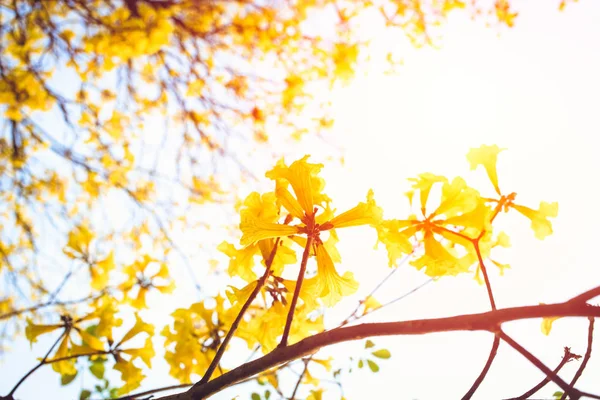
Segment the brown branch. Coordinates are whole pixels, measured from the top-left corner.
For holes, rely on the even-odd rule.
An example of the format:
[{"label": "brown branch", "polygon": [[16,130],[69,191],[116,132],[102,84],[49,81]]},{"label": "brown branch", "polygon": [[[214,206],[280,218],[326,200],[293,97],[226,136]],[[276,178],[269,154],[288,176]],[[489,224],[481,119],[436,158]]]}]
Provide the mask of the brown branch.
[{"label": "brown branch", "polygon": [[307,372],[308,366],[312,359],[312,355],[307,359],[303,359],[304,365],[303,370],[299,376],[289,400],[294,400],[297,392],[303,379]]},{"label": "brown branch", "polygon": [[271,272],[271,267],[281,238],[277,238],[272,249],[268,259],[265,265],[266,269],[262,277],[257,282],[255,288],[242,307],[219,348],[206,372],[198,385],[201,385],[208,382],[214,371],[218,365],[227,346],[247,310],[256,297],[268,278]]},{"label": "brown branch", "polygon": [[[525,319],[551,317],[600,317],[600,307],[595,307],[580,301],[576,302],[571,300],[563,303],[507,308],[483,313],[462,315],[442,318],[380,323],[370,323],[336,329],[311,336],[295,344],[285,347],[280,347],[265,356],[242,365],[202,385],[196,385],[186,392],[165,397],[164,400],[185,399],[203,399],[254,375],[292,360],[312,354],[323,347],[338,343],[376,336],[409,335],[417,335],[437,332],[460,331],[481,331],[497,332],[501,324],[506,322]],[[577,298],[591,298],[593,293],[600,291],[599,287],[585,293]],[[564,386],[568,388],[566,382]]]},{"label": "brown branch", "polygon": [[74,300],[60,301],[53,300],[42,303],[29,307],[17,310],[14,310],[4,314],[0,314],[0,320],[6,319],[25,313],[29,312],[33,312],[43,308],[54,306],[61,307],[59,306],[72,305],[82,303],[87,301],[96,299],[102,297],[109,289],[107,288],[98,293]]},{"label": "brown branch", "polygon": [[112,400],[133,400],[138,398],[142,396],[149,395],[160,392],[169,390],[182,389],[193,385],[191,384],[179,384],[149,390],[142,392],[134,394],[128,395],[114,399]]},{"label": "brown branch", "polygon": [[306,270],[307,263],[310,251],[312,245],[313,239],[312,235],[308,235],[306,244],[301,262],[300,270],[298,276],[293,296],[288,313],[281,341],[278,347],[283,347],[287,346],[287,342],[293,320],[295,310]]},{"label": "brown branch", "polygon": [[[468,391],[463,397],[463,400],[467,400],[470,399],[481,384],[485,378],[497,354],[500,340],[497,334],[495,335],[493,344],[488,358],[481,372]],[[480,268],[483,274],[490,303],[492,310],[496,310],[496,306],[492,289],[487,270],[482,257],[479,245],[479,241],[483,236],[486,230],[483,230],[476,239],[472,241],[474,247],[476,252]],[[493,217],[497,215],[496,211]]]},{"label": "brown branch", "polygon": [[498,333],[502,339],[526,358],[548,377],[552,381],[558,385],[561,389],[570,396],[571,400],[578,400],[583,396],[590,397],[596,399],[600,399],[600,395],[595,395],[583,392],[571,387],[559,376],[555,372],[551,370],[540,360],[505,333],[500,329]]},{"label": "brown branch", "polygon": [[38,369],[44,365],[48,363],[47,360],[50,354],[56,346],[64,337],[67,333],[66,329],[61,334],[56,341],[55,341],[46,354],[38,364],[33,368],[26,373],[15,385],[6,397],[10,399],[11,397],[12,399],[15,392],[24,381]]},{"label": "brown branch", "polygon": [[488,359],[481,372],[469,390],[462,398],[464,400],[470,399],[478,388],[485,378],[497,354],[498,346],[499,348],[500,339],[498,335],[495,335],[493,343]]},{"label": "brown branch", "polygon": [[[528,398],[536,393],[540,390],[547,384],[551,381],[547,376],[535,386],[520,396],[513,398],[507,400],[524,400]],[[564,353],[563,357],[557,367],[553,371],[556,375],[561,370],[564,365],[576,357],[580,357],[570,352],[570,347],[564,347]]]},{"label": "brown branch", "polygon": [[[580,366],[575,375],[569,385],[572,389],[582,374],[587,365],[588,362],[591,356],[593,339],[594,326],[594,322],[595,322],[594,318],[590,317],[589,320],[587,348],[584,358]],[[562,394],[561,400],[566,399],[566,391]]]},{"label": "brown branch", "polygon": [[479,265],[483,274],[490,303],[492,310],[496,310],[496,306],[495,301],[492,290],[490,281],[488,276],[487,269],[483,261],[479,246],[479,239],[473,241],[474,246],[477,254]]}]

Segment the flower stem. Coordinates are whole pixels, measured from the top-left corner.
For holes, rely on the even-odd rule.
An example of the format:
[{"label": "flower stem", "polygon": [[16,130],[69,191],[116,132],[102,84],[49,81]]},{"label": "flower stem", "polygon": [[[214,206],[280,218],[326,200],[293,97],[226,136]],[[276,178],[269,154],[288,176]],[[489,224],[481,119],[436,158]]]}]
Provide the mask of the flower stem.
[{"label": "flower stem", "polygon": [[294,315],[294,313],[306,270],[307,263],[311,248],[313,239],[311,235],[308,235],[307,240],[302,259],[300,269],[295,288],[289,311],[287,316],[286,323],[281,341],[278,347],[286,347]]},{"label": "flower stem", "polygon": [[262,277],[258,281],[253,291],[242,307],[223,341],[219,347],[215,356],[199,384],[207,383],[218,365],[228,344],[247,310],[256,297],[268,278],[271,272],[271,267],[281,238],[277,238],[273,248],[266,263],[266,269]]}]

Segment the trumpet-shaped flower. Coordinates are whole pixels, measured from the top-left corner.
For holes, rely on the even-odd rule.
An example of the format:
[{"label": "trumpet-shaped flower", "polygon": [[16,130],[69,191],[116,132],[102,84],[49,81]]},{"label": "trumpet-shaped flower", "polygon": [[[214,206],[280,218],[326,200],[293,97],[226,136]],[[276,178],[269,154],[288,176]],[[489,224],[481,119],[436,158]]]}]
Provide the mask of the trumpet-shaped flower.
[{"label": "trumpet-shaped flower", "polygon": [[[365,225],[378,226],[382,219],[382,210],[375,202],[372,191],[368,192],[366,201],[347,211],[336,215],[329,206],[331,199],[323,192],[325,183],[318,175],[323,165],[308,163],[308,155],[288,166],[281,161],[265,175],[274,180],[276,185],[275,195],[278,204],[289,213],[286,220],[293,224],[280,224],[273,218],[275,211],[261,214],[257,210],[266,207],[264,200],[258,208],[249,205],[258,205],[259,194],[253,194],[245,201],[246,209],[242,210],[240,227],[243,234],[240,242],[244,246],[251,246],[267,239],[291,236],[293,241],[306,246],[306,241],[297,235],[310,237],[312,245],[310,251],[317,259],[317,275],[314,280],[307,280],[306,284],[312,294],[322,298],[328,304],[334,304],[342,296],[355,292],[357,285],[351,274],[347,273],[341,276],[337,273],[332,258],[336,257],[337,251],[333,245],[324,246],[319,233],[335,229]],[[230,246],[222,246],[230,254],[235,253]],[[295,226],[294,221],[298,222]]]},{"label": "trumpet-shaped flower", "polygon": [[170,367],[170,374],[184,384],[192,381],[191,374],[203,375],[212,360],[221,341],[224,327],[229,324],[229,319],[230,312],[224,308],[224,300],[219,296],[214,307],[208,307],[205,301],[193,304],[189,308],[176,310],[172,315],[174,321],[172,326],[165,326],[161,334],[166,338],[165,343],[166,350],[165,359]]},{"label": "trumpet-shaped flower", "polygon": [[[170,278],[167,265],[145,254],[142,258],[127,266],[123,270],[127,277],[126,281],[122,283],[119,287],[129,301],[131,305],[137,309],[146,308],[146,295],[151,288],[155,288],[162,293],[171,293],[174,288],[174,283]],[[150,276],[146,271],[151,264],[158,265],[158,271]],[[135,298],[131,297],[134,287],[138,289]]]},{"label": "trumpet-shaped flower", "polygon": [[555,218],[558,214],[558,202],[549,203],[542,201],[540,204],[539,210],[535,210],[525,206],[517,205],[512,205],[512,207],[523,215],[531,220],[531,226],[537,238],[541,240],[553,232],[551,223],[547,218]]},{"label": "trumpet-shaped flower", "polygon": [[497,170],[496,166],[498,153],[506,149],[502,149],[495,145],[487,146],[483,145],[480,147],[471,149],[467,155],[467,158],[470,164],[471,169],[474,170],[480,165],[484,166],[488,176],[494,187],[498,195],[501,195],[498,183]]},{"label": "trumpet-shaped flower", "polygon": [[[548,218],[555,218],[558,213],[558,206],[557,202],[549,203],[542,201],[538,211],[525,206],[519,205],[514,203],[516,192],[505,196],[503,194],[499,200],[492,200],[497,202],[498,212],[502,209],[507,212],[509,208],[512,208],[531,220],[531,225],[536,237],[541,240],[552,233],[552,225]],[[477,149],[471,149],[467,156],[468,159],[471,164],[471,169],[475,169],[479,164],[484,166],[491,181],[499,195],[501,194],[498,185],[496,169],[497,157],[502,150],[497,145],[491,146],[482,146]]]}]

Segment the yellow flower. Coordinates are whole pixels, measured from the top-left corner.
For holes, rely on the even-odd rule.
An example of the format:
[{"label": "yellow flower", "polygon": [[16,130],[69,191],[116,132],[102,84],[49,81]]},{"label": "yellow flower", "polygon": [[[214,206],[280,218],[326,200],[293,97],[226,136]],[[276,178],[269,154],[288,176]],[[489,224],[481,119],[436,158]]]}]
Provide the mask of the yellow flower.
[{"label": "yellow flower", "polygon": [[151,359],[155,356],[155,352],[153,348],[152,339],[151,337],[147,337],[144,343],[144,347],[140,348],[134,348],[121,350],[121,352],[132,356],[130,362],[138,358],[139,358],[151,369]]},{"label": "yellow flower", "polygon": [[[71,376],[76,374],[75,363],[75,356],[82,354],[88,354],[96,352],[103,352],[105,348],[103,341],[97,336],[90,333],[84,328],[80,326],[81,323],[99,318],[97,313],[93,312],[81,318],[75,319],[68,315],[62,315],[62,324],[41,325],[35,324],[29,319],[27,320],[26,335],[27,339],[32,343],[36,342],[38,336],[55,331],[59,329],[63,329],[62,338],[55,353],[48,361],[52,363],[53,370],[64,376]],[[74,342],[72,336],[73,331],[77,333],[81,340],[81,345]],[[54,360],[68,358],[63,360],[52,362]]]},{"label": "yellow flower", "polygon": [[27,319],[27,326],[25,330],[26,337],[31,344],[37,342],[37,337],[41,335],[45,334],[64,327],[64,324],[40,325],[33,323],[31,319]]},{"label": "yellow flower", "polygon": [[[237,336],[246,341],[249,348],[253,347],[257,344],[261,344],[261,351],[266,354],[274,349],[278,344],[278,338],[282,335],[286,320],[288,311],[286,306],[281,302],[274,302],[272,306],[267,309],[264,308],[254,309],[250,319],[242,323],[236,333]],[[322,314],[316,317],[308,317],[312,310],[305,304],[297,307],[290,331],[290,343],[297,342],[313,334],[324,331],[323,318]]]},{"label": "yellow flower", "polygon": [[216,248],[230,258],[228,269],[228,274],[233,277],[238,276],[248,282],[255,281],[257,278],[256,274],[253,269],[255,263],[254,258],[258,251],[258,245],[251,245],[237,250],[234,245],[224,241]]},{"label": "yellow flower", "polygon": [[[52,369],[58,373],[63,376],[70,376],[74,375],[78,372],[75,367],[75,358],[73,358],[52,363]],[[69,356],[69,342],[70,342],[68,333],[64,335],[64,336],[55,354],[54,355],[53,359],[60,359]]]},{"label": "yellow flower", "polygon": [[116,395],[121,396],[134,390],[140,386],[142,381],[145,377],[140,368],[136,366],[131,362],[127,361],[119,355],[116,356],[116,362],[114,368],[117,371],[121,373],[121,379],[125,384],[116,390]]},{"label": "yellow flower", "polygon": [[375,310],[376,310],[382,306],[380,302],[377,300],[371,295],[370,295],[364,300],[363,305],[364,305],[363,314],[367,314]]},{"label": "yellow flower", "polygon": [[[128,277],[126,281],[122,283],[119,287],[132,306],[138,309],[146,308],[146,295],[151,288],[155,288],[162,293],[171,293],[174,288],[174,282],[170,279],[167,266],[164,262],[160,262],[148,255],[145,255],[133,263],[125,267],[123,271]],[[151,275],[145,274],[146,270],[151,265],[159,265],[159,271]],[[135,298],[130,297],[135,287],[138,289],[137,294]]]},{"label": "yellow flower", "polygon": [[358,288],[358,282],[355,281],[352,272],[346,272],[342,277],[337,273],[332,259],[323,245],[316,245],[316,255],[318,271],[317,277],[319,297],[323,298],[324,302],[327,306],[331,306],[335,304],[343,297],[355,293]]},{"label": "yellow flower", "polygon": [[445,247],[442,243],[435,239],[432,232],[425,232],[424,239],[424,243],[425,251],[423,255],[410,263],[418,269],[425,268],[425,272],[428,276],[435,277],[446,275],[454,276],[460,273],[469,271],[469,267],[478,259],[472,252],[468,252],[465,256],[459,257],[453,249]]},{"label": "yellow flower", "polygon": [[79,258],[84,259],[89,256],[89,250],[90,244],[94,237],[93,233],[88,228],[87,224],[82,224],[77,226],[69,233],[68,240],[67,244],[63,250],[65,254],[72,258]]},{"label": "yellow flower", "polygon": [[224,318],[228,318],[228,312],[224,307],[224,300],[220,296],[215,299],[216,303],[214,307],[207,307],[204,301],[193,304],[188,309],[178,309],[172,315],[174,321],[172,326],[166,326],[161,333],[165,338],[165,359],[170,366],[170,374],[183,383],[190,383],[192,374],[203,375],[213,358],[222,336],[224,327],[230,321],[224,321]]},{"label": "yellow flower", "polygon": [[[467,157],[471,165],[471,169],[476,169],[478,165],[483,165],[489,177],[497,192],[501,196],[500,200],[492,200],[497,202],[498,210],[503,209],[506,211],[511,207],[531,220],[531,226],[535,233],[536,238],[543,239],[552,233],[552,225],[548,218],[555,218],[558,213],[558,206],[557,202],[551,203],[541,201],[539,210],[534,210],[528,207],[520,205],[514,203],[516,192],[506,196],[501,195],[498,185],[496,166],[498,153],[506,149],[500,149],[497,145],[487,146],[484,145],[479,148],[470,150]],[[467,219],[466,215],[463,219]]]},{"label": "yellow flower", "polygon": [[[306,156],[294,162],[289,167],[281,160],[266,176],[274,180],[276,185],[275,196],[277,203],[289,212],[285,224],[276,223],[279,218],[279,208],[273,209],[265,199],[265,194],[262,198],[253,192],[244,203],[246,207],[241,212],[240,228],[243,234],[240,243],[245,246],[253,246],[257,241],[260,247],[265,247],[264,240],[280,237],[291,237],[293,241],[306,246],[305,238],[296,237],[303,234],[311,238],[312,245],[311,254],[316,256],[318,270],[316,279],[307,280],[304,294],[311,293],[323,299],[326,304],[331,305],[337,302],[342,296],[353,293],[358,285],[349,271],[340,277],[333,264],[340,257],[333,243],[335,236],[334,229],[364,225],[378,226],[381,222],[383,213],[374,200],[372,191],[368,192],[366,201],[347,211],[335,216],[329,205],[331,200],[323,191],[325,183],[318,175],[323,165],[309,163]],[[320,238],[320,232],[331,231],[330,239],[325,247]],[[222,245],[222,249],[232,256],[239,252],[229,245]],[[290,263],[295,261],[291,252],[279,254],[279,249],[277,255],[281,257],[285,256]],[[237,262],[233,268],[231,263],[229,268],[239,275]],[[286,222],[298,221],[298,225],[291,225]],[[268,253],[263,250],[263,258]],[[244,273],[249,273],[246,266]],[[293,195],[288,188],[293,189]]]},{"label": "yellow flower", "polygon": [[[266,267],[266,262],[270,257],[275,241],[274,239],[264,239],[252,245],[237,250],[234,245],[224,241],[216,248],[220,251],[227,255],[230,259],[227,273],[231,276],[238,276],[247,282],[251,282],[257,280],[257,275],[253,270],[255,263],[255,257],[260,254],[262,257],[262,264]],[[296,262],[296,253],[286,245],[282,239],[279,245],[274,257],[270,268],[275,276],[280,276],[285,266]]]},{"label": "yellow flower", "polygon": [[329,222],[334,228],[339,228],[363,225],[376,225],[381,222],[383,214],[383,210],[376,205],[374,198],[373,191],[369,190],[366,203],[360,203],[355,207],[347,211],[332,218]]},{"label": "yellow flower", "polygon": [[112,329],[115,327],[120,327],[123,321],[115,316],[118,312],[118,302],[114,297],[106,295],[97,300],[94,305],[95,309],[92,314],[99,318],[95,331],[98,337],[106,337],[109,342],[113,342],[113,338]]},{"label": "yellow flower", "polygon": [[498,153],[506,149],[502,149],[495,145],[489,146],[483,145],[480,147],[471,149],[467,155],[467,158],[470,164],[471,170],[475,170],[479,165],[483,165],[489,178],[498,194],[501,194],[499,187],[496,166]]},{"label": "yellow flower", "polygon": [[261,240],[280,237],[290,236],[299,233],[299,227],[268,222],[258,219],[249,217],[242,220],[240,227],[243,233],[240,243],[241,245],[245,246],[253,244]]},{"label": "yellow flower", "polygon": [[[308,155],[294,162],[288,168],[281,160],[274,169],[266,173],[266,176],[271,179],[282,179],[286,181],[291,185],[297,200],[301,207],[307,215],[313,214],[315,205],[319,205],[329,200],[327,196],[322,193],[325,183],[323,179],[317,176],[323,166],[322,164],[312,164],[307,162]],[[295,214],[288,209],[289,213]],[[288,199],[293,202],[293,198]]]},{"label": "yellow flower", "polygon": [[135,314],[136,321],[134,325],[122,338],[117,347],[130,340],[139,334],[144,332],[151,336],[154,334],[154,327],[151,323],[146,323],[141,319],[137,313]]},{"label": "yellow flower", "polygon": [[[386,245],[390,266],[395,265],[402,254],[412,253],[412,247],[408,239],[418,234],[422,234],[421,240],[424,244],[424,254],[410,263],[419,269],[424,268],[427,275],[434,277],[445,275],[455,275],[461,272],[468,272],[471,265],[477,261],[473,240],[490,229],[490,221],[491,209],[475,189],[469,187],[462,178],[458,177],[450,181],[444,177],[431,174],[422,174],[415,178],[409,179],[414,183],[410,199],[418,190],[421,202],[422,218],[412,216],[405,220],[391,220],[381,222],[378,231],[378,240]],[[428,212],[427,204],[433,185],[441,184],[441,200],[437,208],[432,212]]]},{"label": "yellow flower", "polygon": [[378,229],[378,243],[383,243],[386,247],[388,255],[389,267],[397,265],[397,260],[405,254],[409,254],[414,250],[409,240],[408,232],[402,229],[413,224],[400,220],[383,220]]},{"label": "yellow flower", "polygon": [[550,333],[552,328],[553,322],[560,318],[561,317],[549,317],[547,318],[543,318],[541,326],[541,330],[544,335],[548,336]]},{"label": "yellow flower", "polygon": [[[435,183],[447,182],[446,178],[442,176],[438,176],[430,173],[424,173],[420,174],[418,178],[409,178],[409,181],[413,181],[413,189],[419,190],[420,197],[421,211],[424,216],[426,212],[426,207],[429,195],[432,188]],[[412,200],[413,191],[409,196],[409,200]]]},{"label": "yellow flower", "polygon": [[111,251],[109,255],[103,260],[90,265],[91,283],[92,288],[96,290],[101,290],[105,288],[108,283],[110,271],[115,268],[114,256],[114,252]]},{"label": "yellow flower", "polygon": [[534,210],[524,206],[513,204],[512,207],[513,208],[531,220],[531,227],[534,231],[536,238],[542,240],[553,232],[551,223],[547,218],[555,218],[558,213],[558,202],[549,203],[542,201],[540,204],[539,210]]}]

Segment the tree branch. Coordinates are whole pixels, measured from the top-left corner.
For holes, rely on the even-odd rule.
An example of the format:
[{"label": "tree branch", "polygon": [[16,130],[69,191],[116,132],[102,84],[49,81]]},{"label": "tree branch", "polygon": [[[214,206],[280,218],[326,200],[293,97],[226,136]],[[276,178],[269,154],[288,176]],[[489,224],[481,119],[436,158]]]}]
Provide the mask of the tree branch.
[{"label": "tree branch", "polygon": [[[203,399],[249,377],[289,361],[312,354],[323,347],[338,343],[376,336],[409,335],[415,335],[438,332],[459,331],[481,331],[497,332],[501,324],[506,322],[525,319],[551,317],[600,317],[600,307],[591,306],[583,301],[575,301],[571,300],[563,303],[508,308],[484,313],[462,315],[442,318],[380,323],[370,323],[335,329],[314,335],[287,347],[280,347],[265,356],[242,365],[202,385],[196,385],[186,392],[165,397],[164,400],[184,399],[189,400]],[[600,286],[577,297],[578,299],[591,298],[594,293],[600,291]],[[567,384],[563,382],[565,387],[569,388]],[[551,374],[553,373],[544,366]]]},{"label": "tree branch", "polygon": [[[497,334],[495,335],[492,347],[488,359],[481,372],[467,393],[463,396],[463,400],[467,400],[471,398],[485,378],[497,354],[500,340]],[[496,306],[494,297],[486,266],[485,266],[479,245],[479,241],[483,236],[486,230],[482,230],[478,237],[472,241],[474,247],[478,258],[479,266],[483,274],[490,303],[491,309],[496,311]],[[496,206],[496,211],[493,216],[492,219],[497,215],[499,208]]]},{"label": "tree branch", "polygon": [[[587,348],[584,358],[580,366],[575,375],[569,385],[572,389],[582,374],[591,356],[593,339],[594,326],[594,322],[595,322],[594,318],[590,317],[589,320]],[[565,391],[560,399],[562,400],[566,399],[567,392]]]},{"label": "tree branch", "polygon": [[500,339],[498,335],[495,335],[492,347],[487,361],[482,370],[480,374],[472,385],[468,392],[463,396],[462,400],[466,400],[470,399],[478,388],[485,378],[497,354],[498,346],[499,348]]},{"label": "tree branch", "polygon": [[[550,380],[547,376],[535,386],[520,396],[513,398],[507,400],[523,400],[527,399],[536,393],[543,388],[546,384],[550,382]],[[561,370],[564,365],[570,361],[575,357],[581,357],[571,353],[569,347],[564,347],[564,353],[563,357],[557,367],[553,371],[556,375]]]},{"label": "tree branch", "polygon": [[280,240],[280,238],[277,238],[272,249],[268,259],[265,264],[266,269],[263,275],[256,283],[256,285],[253,291],[240,310],[228,332],[225,338],[219,347],[215,356],[203,377],[199,383],[201,385],[209,381],[210,377],[218,365],[227,346],[248,308],[263,287],[271,272],[271,266],[275,256]]},{"label": "tree branch", "polygon": [[281,341],[278,347],[283,347],[287,346],[287,342],[293,320],[295,310],[306,270],[306,268],[311,246],[312,246],[313,238],[311,235],[307,235],[307,240],[302,259],[299,273],[294,292],[293,296],[288,313]]},{"label": "tree branch", "polygon": [[551,370],[536,357],[500,329],[499,334],[502,339],[526,358],[547,376],[551,380],[555,383],[569,395],[572,400],[578,400],[583,396],[592,397],[590,398],[600,399],[600,396],[595,395],[583,392],[571,387],[559,376],[555,372]]}]

